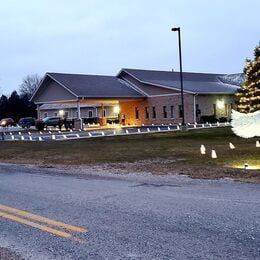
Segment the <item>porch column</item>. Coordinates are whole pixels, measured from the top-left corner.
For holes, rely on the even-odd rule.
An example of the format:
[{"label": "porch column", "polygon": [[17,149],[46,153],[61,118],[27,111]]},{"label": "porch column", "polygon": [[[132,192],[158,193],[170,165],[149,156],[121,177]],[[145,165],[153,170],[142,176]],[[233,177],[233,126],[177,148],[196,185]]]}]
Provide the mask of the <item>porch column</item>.
[{"label": "porch column", "polygon": [[194,94],[194,101],[193,99],[194,105],[194,123],[195,123],[197,119],[196,114],[196,94]]},{"label": "porch column", "polygon": [[37,112],[37,118],[39,121],[40,117],[40,106],[41,105],[37,104],[37,110],[36,108]]},{"label": "porch column", "polygon": [[80,103],[78,99],[77,104],[77,119],[81,120],[81,114],[80,107]]},{"label": "porch column", "polygon": [[83,126],[82,121],[81,115],[80,104],[80,100],[77,100],[77,120],[75,122],[74,126],[76,130],[81,129],[82,129]]},{"label": "porch column", "polygon": [[100,125],[102,126],[106,126],[107,121],[106,123],[106,117],[104,115],[104,105],[102,102],[101,107],[101,116]]}]

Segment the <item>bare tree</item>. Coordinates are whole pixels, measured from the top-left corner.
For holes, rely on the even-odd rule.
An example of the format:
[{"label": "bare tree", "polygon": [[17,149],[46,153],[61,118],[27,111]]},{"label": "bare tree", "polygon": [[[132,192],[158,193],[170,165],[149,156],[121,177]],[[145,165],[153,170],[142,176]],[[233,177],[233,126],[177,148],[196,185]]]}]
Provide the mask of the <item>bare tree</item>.
[{"label": "bare tree", "polygon": [[31,74],[33,75],[28,75],[23,79],[22,83],[19,88],[19,91],[21,95],[26,95],[30,98],[38,87],[40,83],[41,79],[39,75],[37,74]]}]

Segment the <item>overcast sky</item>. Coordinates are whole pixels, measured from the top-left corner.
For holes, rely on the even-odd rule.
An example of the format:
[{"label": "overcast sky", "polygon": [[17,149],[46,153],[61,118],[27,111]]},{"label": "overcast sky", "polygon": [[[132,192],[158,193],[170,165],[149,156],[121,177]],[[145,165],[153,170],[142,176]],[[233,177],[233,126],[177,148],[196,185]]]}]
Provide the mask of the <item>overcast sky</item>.
[{"label": "overcast sky", "polygon": [[47,72],[62,72],[92,74],[115,75],[122,67],[163,70],[179,69],[177,32],[171,32],[171,27],[180,26],[182,35],[183,70],[196,72],[231,73],[242,72],[246,58],[252,58],[254,47],[260,42],[260,23],[259,16],[260,4],[259,0],[144,0],[0,0],[0,81],[1,93],[10,94],[14,89],[18,90],[23,78],[27,75],[36,73],[42,76]]}]

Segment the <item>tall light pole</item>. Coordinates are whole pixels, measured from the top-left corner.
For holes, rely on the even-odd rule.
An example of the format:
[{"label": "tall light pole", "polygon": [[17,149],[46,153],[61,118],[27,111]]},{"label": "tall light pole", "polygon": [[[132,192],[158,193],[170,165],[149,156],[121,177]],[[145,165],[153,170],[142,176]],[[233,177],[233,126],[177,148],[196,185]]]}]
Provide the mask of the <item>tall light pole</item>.
[{"label": "tall light pole", "polygon": [[184,101],[183,84],[183,79],[182,66],[182,62],[181,45],[181,38],[180,27],[178,27],[170,29],[173,31],[178,31],[179,50],[179,55],[180,71],[180,76],[181,92],[181,98],[182,114],[182,126],[185,126],[184,105]]}]

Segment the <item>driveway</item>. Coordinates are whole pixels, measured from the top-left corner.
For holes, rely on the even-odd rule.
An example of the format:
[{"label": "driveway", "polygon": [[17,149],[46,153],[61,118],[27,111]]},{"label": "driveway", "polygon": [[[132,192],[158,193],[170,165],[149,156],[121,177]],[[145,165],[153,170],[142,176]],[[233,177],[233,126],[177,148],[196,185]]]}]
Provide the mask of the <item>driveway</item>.
[{"label": "driveway", "polygon": [[155,176],[148,174],[139,175],[134,173],[126,175],[114,174],[112,170],[103,170],[101,166],[78,170],[31,167],[18,165],[7,165],[1,164],[0,172],[0,247],[10,248],[26,259],[207,259],[260,259],[260,185],[235,182],[231,180],[210,181],[190,179],[182,176]]}]

